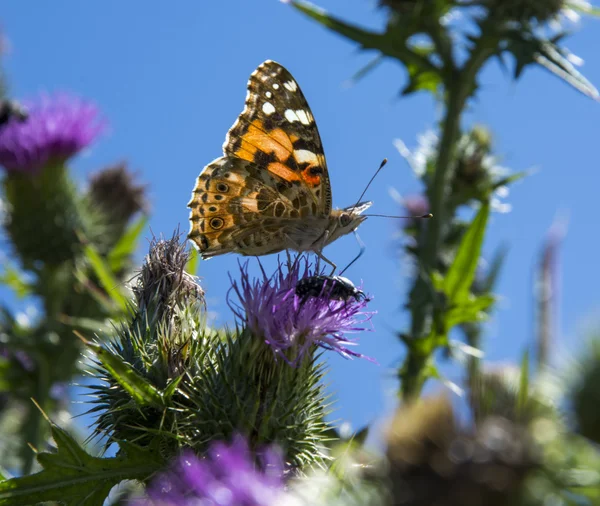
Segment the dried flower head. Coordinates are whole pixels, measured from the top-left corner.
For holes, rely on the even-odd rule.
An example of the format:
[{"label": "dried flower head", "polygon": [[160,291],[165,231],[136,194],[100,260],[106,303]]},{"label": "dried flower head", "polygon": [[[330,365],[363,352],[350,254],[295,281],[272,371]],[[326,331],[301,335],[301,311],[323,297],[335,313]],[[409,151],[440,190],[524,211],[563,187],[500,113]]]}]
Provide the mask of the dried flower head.
[{"label": "dried flower head", "polygon": [[9,119],[0,129],[0,164],[9,172],[35,173],[49,163],[60,163],[71,157],[90,144],[103,131],[105,124],[99,117],[99,112],[95,105],[67,95],[43,96],[37,101],[23,102],[27,116],[25,119],[15,116]]},{"label": "dried flower head", "polygon": [[240,436],[236,436],[232,443],[219,442],[213,443],[206,458],[202,459],[191,452],[185,453],[177,459],[171,470],[157,477],[149,486],[147,499],[133,501],[133,505],[185,506],[195,504],[206,506],[265,506],[278,504],[282,497],[283,473],[282,459],[275,449],[270,448],[263,452],[260,464],[255,464],[246,441]]},{"label": "dried flower head", "polygon": [[110,215],[111,219],[121,223],[125,223],[135,214],[140,211],[147,211],[148,205],[145,196],[145,187],[136,183],[133,175],[128,169],[126,163],[122,163],[105,168],[93,175],[90,180],[89,194],[93,202],[101,206],[106,213]]},{"label": "dried flower head", "polygon": [[204,292],[193,276],[186,271],[186,266],[189,259],[189,254],[184,243],[179,242],[179,236],[177,231],[170,240],[153,240],[143,266],[137,279],[137,284],[132,288],[140,311],[154,306],[156,313],[156,318],[169,320],[177,305],[183,305],[195,302],[205,307]]},{"label": "dried flower head", "polygon": [[335,351],[346,357],[366,357],[347,348],[355,343],[347,338],[344,334],[366,330],[364,326],[371,318],[373,313],[363,311],[369,301],[352,298],[345,300],[330,299],[327,289],[320,296],[307,298],[296,293],[296,286],[300,280],[323,272],[312,268],[306,256],[299,256],[293,261],[289,260],[285,266],[279,263],[277,271],[269,278],[263,270],[261,278],[251,280],[248,270],[248,262],[240,266],[241,274],[240,280],[232,281],[232,290],[240,302],[229,302],[230,307],[236,316],[250,331],[254,336],[261,338],[271,346],[276,355],[294,365],[315,345]]}]

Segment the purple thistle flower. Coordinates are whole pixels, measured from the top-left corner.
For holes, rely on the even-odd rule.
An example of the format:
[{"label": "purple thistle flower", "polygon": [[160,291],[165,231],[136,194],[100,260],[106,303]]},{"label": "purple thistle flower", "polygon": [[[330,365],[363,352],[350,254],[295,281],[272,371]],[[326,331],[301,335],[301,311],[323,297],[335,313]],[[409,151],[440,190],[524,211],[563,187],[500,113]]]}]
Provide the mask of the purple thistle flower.
[{"label": "purple thistle flower", "polygon": [[[300,256],[293,262],[288,260],[286,273],[281,262],[271,279],[262,270],[262,278],[251,280],[248,273],[248,262],[240,266],[241,276],[240,282],[232,280],[232,289],[239,299],[239,303],[228,302],[236,317],[243,322],[253,335],[263,338],[271,347],[276,355],[281,357],[293,366],[297,365],[306,353],[315,345],[337,352],[346,358],[357,357],[371,359],[346,347],[357,344],[347,338],[344,334],[369,330],[363,326],[372,319],[373,312],[362,312],[369,300],[356,300],[352,298],[345,300],[334,300],[327,296],[334,287],[326,284],[320,296],[306,298],[296,294],[296,285],[300,279],[322,273],[320,269],[312,269],[306,257]],[[293,348],[292,354],[287,352]]]},{"label": "purple thistle flower", "polygon": [[421,194],[416,194],[407,196],[403,199],[402,203],[407,213],[411,216],[421,216],[426,214],[430,212],[430,206],[428,200],[426,196]]},{"label": "purple thistle flower", "polygon": [[410,232],[413,229],[419,229],[423,226],[424,220],[417,218],[430,212],[430,207],[429,202],[426,196],[421,194],[414,194],[403,198],[401,202],[405,210],[405,212],[409,217],[404,223],[402,228],[406,231]]},{"label": "purple thistle flower", "polygon": [[103,131],[105,124],[99,117],[99,112],[95,105],[67,95],[42,96],[37,102],[23,102],[27,115],[26,119],[13,117],[5,125],[0,127],[0,164],[9,172],[35,173],[50,162],[63,162],[87,146]]},{"label": "purple thistle flower", "polygon": [[132,506],[152,505],[171,506],[183,506],[200,504],[204,506],[266,506],[278,504],[283,492],[283,463],[280,455],[274,448],[269,448],[261,454],[261,465],[256,465],[251,455],[246,440],[241,436],[236,436],[230,444],[223,442],[213,443],[206,458],[200,458],[190,451],[186,452],[177,459],[170,470],[160,475],[148,486],[147,498],[134,500]]}]

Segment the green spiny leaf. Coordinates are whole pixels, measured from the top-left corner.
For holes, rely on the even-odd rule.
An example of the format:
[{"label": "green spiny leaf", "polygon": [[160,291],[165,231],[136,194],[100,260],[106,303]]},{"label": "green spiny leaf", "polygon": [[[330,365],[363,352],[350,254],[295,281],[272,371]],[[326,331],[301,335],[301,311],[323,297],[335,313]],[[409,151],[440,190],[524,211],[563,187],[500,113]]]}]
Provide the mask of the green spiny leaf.
[{"label": "green spiny leaf", "polygon": [[159,408],[164,407],[164,401],[162,393],[152,385],[130,365],[123,360],[120,356],[111,352],[98,344],[86,341],[86,345],[94,351],[98,359],[104,367],[119,384],[122,388],[130,394],[136,403],[141,406],[153,406]]},{"label": "green spiny leaf", "polygon": [[106,261],[91,244],[87,244],[84,249],[85,255],[88,260],[105,291],[123,312],[127,311],[127,299],[119,292],[119,287],[121,283],[114,275],[109,265]]},{"label": "green spiny leaf", "polygon": [[569,84],[582,93],[595,100],[600,100],[600,95],[595,87],[580,73],[568,59],[568,51],[558,46],[558,42],[564,34],[559,34],[550,41],[537,38],[531,33],[514,30],[506,31],[507,46],[506,50],[513,54],[515,61],[515,69],[514,76],[517,80],[527,66],[536,63],[542,66]]},{"label": "green spiny leaf", "polygon": [[433,288],[437,291],[443,291],[444,287],[444,282],[445,282],[444,278],[441,273],[437,272],[438,271],[433,271],[431,277],[431,281]]},{"label": "green spiny leaf", "polygon": [[579,2],[566,2],[566,7],[583,13],[591,16],[600,17],[600,7],[596,7],[592,5],[588,5],[584,3]]},{"label": "green spiny leaf", "polygon": [[383,60],[383,55],[378,55],[372,60],[353,75],[350,82],[356,82],[363,78],[369,73],[375,69]]},{"label": "green spiny leaf", "polygon": [[501,187],[506,186],[523,178],[530,175],[532,171],[520,171],[522,172],[515,173],[494,182],[492,187],[492,191],[496,190]]},{"label": "green spiny leaf", "polygon": [[450,305],[457,303],[458,299],[468,294],[474,279],[480,255],[490,210],[490,202],[484,202],[464,236],[459,247],[454,260],[446,275],[444,285],[444,291],[448,297]]},{"label": "green spiny leaf", "polygon": [[581,74],[569,60],[567,51],[549,42],[544,42],[540,43],[540,48],[535,57],[536,62],[567,83],[585,95],[597,101],[600,101],[600,94],[596,88]]},{"label": "green spiny leaf", "polygon": [[147,225],[148,220],[146,216],[142,216],[131,224],[112,249],[108,255],[108,263],[112,271],[115,272],[122,268],[125,259],[129,258],[135,251],[139,237]]},{"label": "green spiny leaf", "polygon": [[315,6],[311,3],[299,0],[289,2],[298,10],[327,28],[359,44],[363,50],[377,50],[384,55],[394,58],[409,66],[409,84],[405,93],[421,89],[428,90],[434,88],[434,83],[441,81],[441,70],[427,57],[431,52],[430,48],[416,47],[410,47],[407,43],[407,38],[415,32],[408,29],[404,30],[397,26],[389,26],[385,33],[372,32],[346,22],[329,14],[324,10]]},{"label": "green spiny leaf", "polygon": [[[80,285],[85,287],[87,293],[96,303],[101,310],[103,314],[111,314],[116,316],[121,311],[120,308],[114,300],[110,297],[96,284],[96,279],[92,280],[89,276],[89,269],[87,273],[85,269],[76,269],[74,272],[75,278]],[[65,317],[65,315],[61,315],[61,319]]]},{"label": "green spiny leaf", "polygon": [[365,49],[382,49],[383,44],[383,36],[377,33],[368,31],[350,24],[330,15],[324,10],[308,2],[297,0],[290,3],[301,12],[328,28],[358,43]]},{"label": "green spiny leaf", "polygon": [[170,399],[174,394],[176,392],[179,385],[183,377],[184,376],[180,376],[169,382],[169,383],[164,390],[162,394],[163,398],[166,400]]},{"label": "green spiny leaf", "polygon": [[156,452],[135,447],[131,443],[122,448],[121,455],[115,458],[99,458],[88,455],[66,431],[51,423],[52,435],[57,445],[57,453],[39,453],[37,457],[43,468],[41,472],[31,475],[7,480],[0,482],[0,506],[16,506],[36,504],[47,501],[57,501],[68,506],[102,506],[112,487],[124,480],[133,479],[145,479],[161,468],[164,464]]},{"label": "green spiny leaf", "polygon": [[189,259],[186,266],[186,272],[192,275],[196,275],[200,258],[200,256],[196,248],[192,248],[190,251]]},{"label": "green spiny leaf", "polygon": [[409,81],[405,87],[401,92],[402,95],[407,95],[419,91],[428,91],[435,95],[442,83],[442,80],[439,72],[428,69],[424,69],[421,65],[412,63],[414,64],[408,64],[407,67]]},{"label": "green spiny leaf", "polygon": [[487,294],[478,297],[470,296],[468,300],[460,301],[457,306],[450,309],[445,317],[446,327],[448,330],[454,326],[462,323],[482,321],[487,318],[486,310],[494,303],[495,299],[493,295]]}]

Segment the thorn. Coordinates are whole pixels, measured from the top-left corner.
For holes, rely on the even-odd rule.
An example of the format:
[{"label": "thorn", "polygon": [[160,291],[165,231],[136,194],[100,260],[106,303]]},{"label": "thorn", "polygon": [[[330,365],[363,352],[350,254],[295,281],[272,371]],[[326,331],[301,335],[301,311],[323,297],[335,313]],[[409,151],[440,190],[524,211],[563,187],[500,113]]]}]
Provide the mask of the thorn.
[{"label": "thorn", "polygon": [[73,330],[73,332],[84,344],[89,345],[94,344],[89,341],[77,330]]},{"label": "thorn", "polygon": [[[50,419],[38,403],[32,396],[30,399],[33,403],[38,409],[44,418],[47,422],[52,423],[52,422]],[[36,452],[38,451],[36,450],[35,450]]]}]

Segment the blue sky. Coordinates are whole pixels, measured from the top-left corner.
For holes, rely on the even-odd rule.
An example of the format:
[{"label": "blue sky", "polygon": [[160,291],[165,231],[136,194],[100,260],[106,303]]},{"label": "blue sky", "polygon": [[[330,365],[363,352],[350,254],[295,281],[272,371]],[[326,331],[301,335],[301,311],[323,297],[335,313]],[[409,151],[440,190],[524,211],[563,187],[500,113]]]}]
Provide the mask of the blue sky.
[{"label": "blue sky", "polygon": [[[95,2],[22,0],[4,4],[0,21],[11,48],[4,62],[12,97],[27,98],[45,91],[67,90],[97,102],[111,125],[110,132],[71,165],[77,178],[84,183],[89,172],[124,159],[149,186],[152,205],[151,230],[169,236],[178,225],[187,232],[188,201],[195,179],[204,165],[219,156],[226,132],[242,109],[248,76],[263,60],[274,59],[288,68],[301,85],[318,123],[328,160],[335,207],[353,204],[383,157],[390,162],[369,190],[368,198],[375,202],[372,212],[398,214],[400,209],[388,194],[391,186],[405,196],[420,190],[411,170],[392,144],[399,138],[414,147],[419,134],[435,125],[439,112],[430,96],[421,94],[399,99],[398,92],[404,82],[404,71],[395,61],[388,61],[355,86],[345,86],[348,79],[372,57],[276,0],[209,2],[181,0],[175,4],[137,0]],[[489,361],[516,361],[533,336],[532,271],[544,235],[557,214],[569,215],[569,229],[561,251],[560,336],[554,353],[561,355],[582,341],[582,327],[599,307],[598,220],[600,104],[592,102],[542,70],[529,70],[516,85],[493,64],[481,76],[481,92],[465,118],[465,124],[484,123],[492,129],[503,164],[515,170],[539,167],[535,175],[514,186],[509,197],[512,213],[493,215],[485,248],[488,254],[505,242],[511,249],[498,289],[501,299],[497,313],[488,326],[486,353]],[[376,297],[370,305],[378,312],[373,321],[377,332],[362,334],[358,350],[377,359],[381,365],[329,356],[331,367],[328,381],[338,400],[334,417],[350,421],[356,427],[376,420],[393,405],[394,370],[404,351],[394,334],[409,322],[402,308],[409,285],[407,266],[400,261],[394,240],[399,221],[373,218],[360,227],[360,236],[367,245],[366,253],[346,274]],[[229,255],[202,263],[198,272],[219,322],[233,321],[225,300],[229,271],[237,269],[237,257]],[[567,46],[586,61],[582,72],[600,86],[600,21],[584,20]],[[319,0],[321,7],[372,28],[383,27],[384,17],[371,0]],[[358,250],[354,239],[349,235],[328,248],[326,255],[343,266]]]}]

